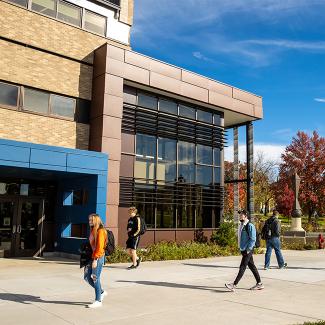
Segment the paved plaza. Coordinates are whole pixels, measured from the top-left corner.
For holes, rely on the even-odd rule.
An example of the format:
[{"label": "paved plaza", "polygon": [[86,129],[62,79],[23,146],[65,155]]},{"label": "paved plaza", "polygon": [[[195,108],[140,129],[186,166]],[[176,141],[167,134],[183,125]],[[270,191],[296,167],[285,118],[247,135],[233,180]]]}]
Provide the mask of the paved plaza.
[{"label": "paved plaza", "polygon": [[[281,270],[274,268],[267,271],[261,270],[261,276],[266,288],[262,291],[254,292],[247,289],[254,284],[254,279],[248,269],[236,292],[228,292],[224,286],[225,282],[233,280],[238,270],[239,257],[226,257],[196,260],[157,262],[142,263],[140,269],[128,271],[125,264],[109,265],[105,267],[103,274],[103,284],[108,293],[101,309],[91,310],[84,306],[93,299],[93,291],[82,279],[82,271],[75,261],[56,258],[46,258],[41,260],[25,259],[0,259],[0,295],[1,325],[36,324],[46,325],[81,324],[110,324],[114,325],[135,324],[149,325],[172,324],[301,324],[305,321],[325,319],[325,251],[288,251],[284,254],[289,265],[289,269]],[[255,257],[260,270],[263,265],[263,255]],[[272,257],[273,267],[276,259]]]}]

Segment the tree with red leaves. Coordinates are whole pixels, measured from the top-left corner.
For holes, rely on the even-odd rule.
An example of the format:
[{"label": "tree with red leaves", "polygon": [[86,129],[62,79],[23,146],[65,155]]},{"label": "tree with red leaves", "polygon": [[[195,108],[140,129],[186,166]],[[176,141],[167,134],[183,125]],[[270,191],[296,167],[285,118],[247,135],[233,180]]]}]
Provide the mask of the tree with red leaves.
[{"label": "tree with red leaves", "polygon": [[303,132],[299,131],[293,139],[291,144],[285,149],[285,153],[281,155],[283,162],[280,166],[279,173],[279,180],[277,188],[277,203],[289,212],[288,208],[293,201],[293,194],[288,186],[289,184],[291,189],[291,182],[290,177],[293,171],[297,172],[301,179],[299,199],[303,211],[310,218],[316,210],[318,214],[325,215],[325,138],[320,136],[315,130],[311,136]]}]

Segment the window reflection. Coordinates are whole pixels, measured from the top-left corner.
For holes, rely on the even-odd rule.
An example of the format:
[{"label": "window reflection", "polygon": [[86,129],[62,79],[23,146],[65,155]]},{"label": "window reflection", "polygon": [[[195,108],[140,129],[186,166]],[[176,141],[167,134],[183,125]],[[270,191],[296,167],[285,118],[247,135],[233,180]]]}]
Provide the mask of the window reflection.
[{"label": "window reflection", "polygon": [[195,109],[191,107],[183,105],[179,105],[179,114],[180,116],[192,119],[195,119]]},{"label": "window reflection", "polygon": [[194,183],[195,179],[195,164],[194,166],[195,160],[195,146],[193,143],[189,143],[181,141],[179,141],[178,146],[178,181],[182,182],[193,183]]},{"label": "window reflection", "polygon": [[176,140],[169,139],[163,138],[158,138],[158,162],[157,179],[161,180],[170,181],[176,181]]},{"label": "window reflection", "polygon": [[204,164],[212,165],[212,149],[211,147],[198,144],[197,147],[197,163]]},{"label": "window reflection", "polygon": [[198,184],[207,185],[211,185],[212,181],[212,167],[207,166],[203,166],[197,165],[197,172],[196,183]]}]

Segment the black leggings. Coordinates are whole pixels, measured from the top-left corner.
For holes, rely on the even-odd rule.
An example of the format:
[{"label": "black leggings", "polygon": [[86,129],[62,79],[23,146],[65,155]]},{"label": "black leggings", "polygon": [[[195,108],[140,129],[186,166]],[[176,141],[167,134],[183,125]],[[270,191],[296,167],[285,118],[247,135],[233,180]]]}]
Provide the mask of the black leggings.
[{"label": "black leggings", "polygon": [[237,285],[241,279],[245,272],[248,265],[249,268],[252,272],[255,278],[257,283],[260,283],[261,281],[260,276],[256,267],[254,263],[253,256],[253,251],[250,251],[248,254],[246,251],[242,251],[242,258],[238,274],[234,282],[235,285]]}]

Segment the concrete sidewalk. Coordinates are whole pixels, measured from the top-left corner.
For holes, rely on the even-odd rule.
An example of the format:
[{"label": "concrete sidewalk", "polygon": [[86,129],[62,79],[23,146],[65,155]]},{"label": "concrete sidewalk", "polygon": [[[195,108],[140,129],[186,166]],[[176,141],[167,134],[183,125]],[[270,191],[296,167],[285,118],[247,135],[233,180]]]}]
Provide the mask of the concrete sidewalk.
[{"label": "concrete sidewalk", "polygon": [[[142,263],[140,268],[135,270],[126,270],[126,265],[121,264],[108,266],[104,269],[102,283],[108,294],[101,309],[91,310],[84,306],[93,299],[93,291],[82,279],[83,273],[76,262],[61,259],[27,260],[19,259],[0,259],[0,325],[37,324],[47,325],[76,324],[108,324],[117,325],[132,324],[150,325],[187,324],[300,324],[305,321],[325,319],[325,250],[320,251],[288,251],[284,253],[289,268],[284,270],[272,269],[260,272],[266,290],[254,292],[247,289],[254,284],[254,279],[248,269],[239,285],[239,289],[234,293],[225,290],[224,283],[233,280],[238,270],[240,257],[230,257],[195,260]],[[263,256],[255,256],[259,268],[263,267]]]}]

